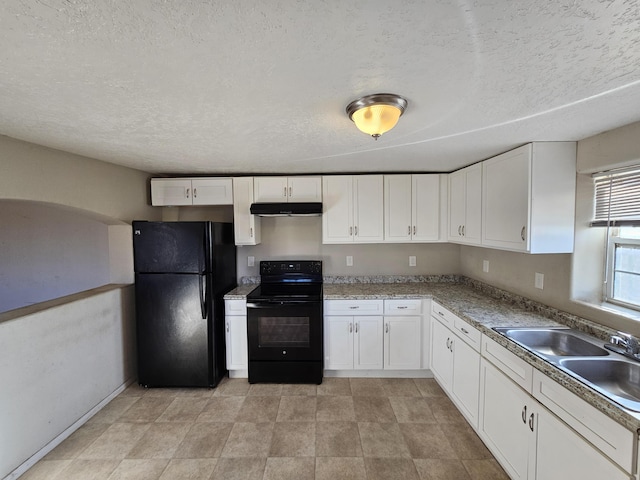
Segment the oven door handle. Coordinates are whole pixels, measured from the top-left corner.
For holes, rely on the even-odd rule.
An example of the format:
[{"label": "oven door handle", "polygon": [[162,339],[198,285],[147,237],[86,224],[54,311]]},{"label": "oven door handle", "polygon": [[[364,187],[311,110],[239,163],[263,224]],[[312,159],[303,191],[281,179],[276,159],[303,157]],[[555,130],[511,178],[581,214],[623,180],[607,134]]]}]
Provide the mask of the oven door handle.
[{"label": "oven door handle", "polygon": [[249,308],[280,308],[288,306],[301,305],[310,305],[309,302],[302,302],[288,301],[286,302],[264,302],[266,303],[261,302],[257,303],[253,302],[247,302],[246,307]]}]

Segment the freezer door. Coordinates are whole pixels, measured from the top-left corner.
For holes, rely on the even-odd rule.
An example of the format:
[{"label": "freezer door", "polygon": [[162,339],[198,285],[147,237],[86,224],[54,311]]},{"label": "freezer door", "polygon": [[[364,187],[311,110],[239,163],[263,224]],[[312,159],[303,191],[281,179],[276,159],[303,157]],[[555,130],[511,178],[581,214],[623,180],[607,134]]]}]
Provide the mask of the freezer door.
[{"label": "freezer door", "polygon": [[211,344],[209,309],[206,290],[206,275],[166,274],[136,274],[136,306],[138,361],[138,380],[141,385],[157,387],[180,387],[213,386]]},{"label": "freezer door", "polygon": [[139,273],[201,273],[210,270],[209,247],[209,232],[210,224],[206,222],[154,222],[134,221],[132,225],[133,229],[134,263],[134,270]]}]

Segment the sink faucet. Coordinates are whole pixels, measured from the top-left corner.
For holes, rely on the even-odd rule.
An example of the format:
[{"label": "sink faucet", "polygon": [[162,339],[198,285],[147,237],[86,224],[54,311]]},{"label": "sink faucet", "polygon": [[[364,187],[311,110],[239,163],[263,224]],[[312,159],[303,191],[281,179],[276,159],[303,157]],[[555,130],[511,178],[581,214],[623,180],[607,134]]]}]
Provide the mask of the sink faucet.
[{"label": "sink faucet", "polygon": [[612,335],[609,342],[625,348],[625,354],[636,357],[640,355],[640,343],[637,338],[627,333],[617,331],[618,335]]}]

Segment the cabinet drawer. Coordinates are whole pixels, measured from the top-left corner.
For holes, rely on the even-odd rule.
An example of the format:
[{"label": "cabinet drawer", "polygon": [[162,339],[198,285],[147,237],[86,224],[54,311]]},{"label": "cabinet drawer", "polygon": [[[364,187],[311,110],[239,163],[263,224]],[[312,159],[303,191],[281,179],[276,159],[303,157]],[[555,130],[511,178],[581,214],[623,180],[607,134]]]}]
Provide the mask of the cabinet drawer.
[{"label": "cabinet drawer", "polygon": [[522,388],[531,394],[533,381],[533,367],[523,360],[496,342],[485,335],[482,338],[482,355],[490,362]]},{"label": "cabinet drawer", "polygon": [[397,299],[395,300],[384,300],[384,315],[422,315],[422,299]]},{"label": "cabinet drawer", "polygon": [[465,321],[457,317],[454,320],[454,330],[458,336],[460,338],[477,352],[480,352],[481,344],[481,339],[482,335],[480,331],[475,328]]},{"label": "cabinet drawer", "polygon": [[225,315],[246,315],[246,300],[241,300],[225,300]]},{"label": "cabinet drawer", "polygon": [[438,319],[443,323],[451,328],[453,328],[455,320],[458,317],[452,313],[445,308],[440,305],[436,302],[432,302],[431,312],[434,317]]},{"label": "cabinet drawer", "polygon": [[533,396],[549,410],[555,414],[597,448],[628,472],[633,472],[633,452],[634,436],[633,432],[625,428],[538,370],[535,370],[533,376]]},{"label": "cabinet drawer", "polygon": [[383,300],[326,300],[324,303],[324,315],[383,315]]}]

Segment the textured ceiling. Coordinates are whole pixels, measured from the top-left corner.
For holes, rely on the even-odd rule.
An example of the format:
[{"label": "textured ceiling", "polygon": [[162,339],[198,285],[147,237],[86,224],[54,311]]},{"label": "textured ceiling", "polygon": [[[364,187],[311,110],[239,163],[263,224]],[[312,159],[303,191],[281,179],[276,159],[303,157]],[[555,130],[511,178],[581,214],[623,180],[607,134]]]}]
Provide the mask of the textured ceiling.
[{"label": "textured ceiling", "polygon": [[[533,140],[578,140],[640,119],[640,6],[638,1],[463,0],[241,1],[169,0],[3,0],[0,5],[0,134],[154,173],[177,174],[347,172],[382,171],[450,171]],[[345,106],[360,95],[390,91],[405,96],[410,103],[398,126],[376,142],[356,129],[344,112]]]}]

